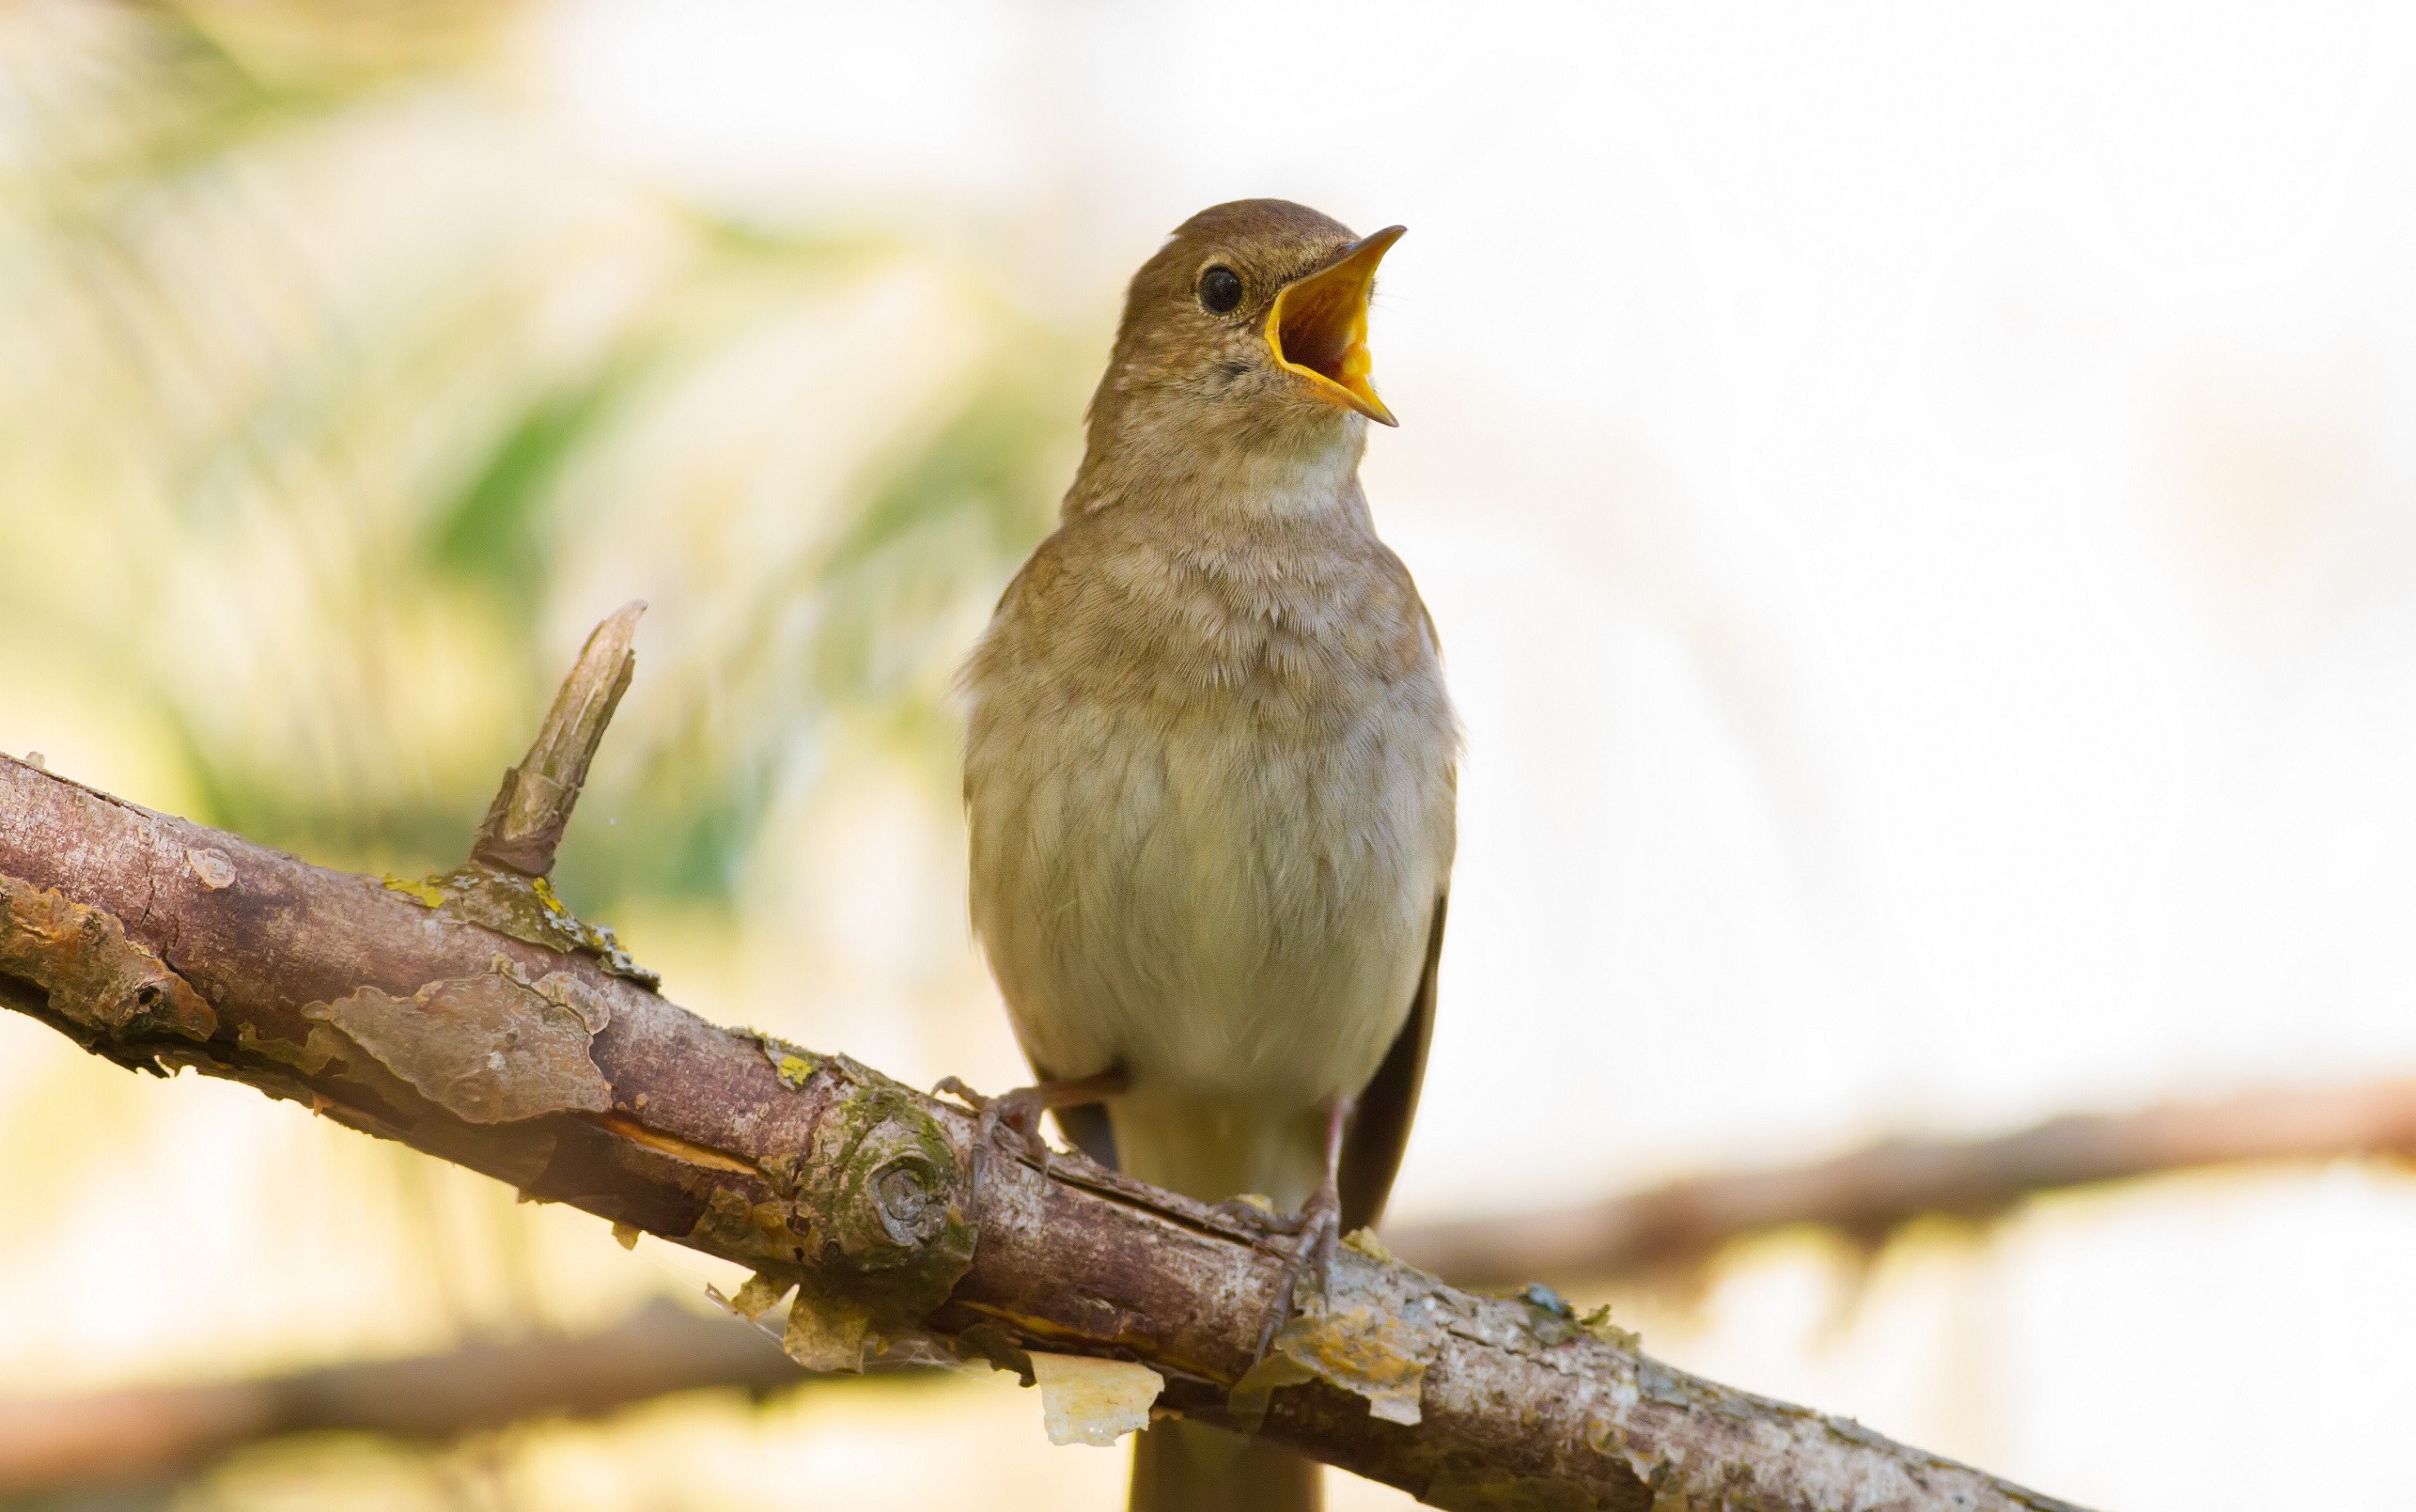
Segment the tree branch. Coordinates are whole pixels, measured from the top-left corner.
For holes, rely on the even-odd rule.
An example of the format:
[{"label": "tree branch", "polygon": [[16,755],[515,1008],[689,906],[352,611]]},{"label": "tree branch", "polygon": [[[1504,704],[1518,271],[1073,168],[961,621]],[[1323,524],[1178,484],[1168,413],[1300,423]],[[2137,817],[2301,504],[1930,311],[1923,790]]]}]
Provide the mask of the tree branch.
[{"label": "tree branch", "polygon": [[281,1434],[323,1430],[367,1432],[409,1439],[445,1439],[555,1414],[588,1417],[650,1397],[710,1386],[765,1394],[810,1380],[763,1332],[729,1318],[694,1314],[660,1299],[611,1328],[576,1338],[473,1344],[449,1353],[399,1360],[361,1362],[262,1379],[118,1391],[62,1399],[0,1399],[0,1500],[32,1493],[173,1482],[244,1444]]},{"label": "tree branch", "polygon": [[[1253,1361],[1260,1317],[1284,1266],[1284,1243],[1243,1218],[1065,1157],[1045,1173],[1019,1160],[988,1159],[978,1193],[969,1181],[973,1117],[846,1059],[708,1024],[642,986],[633,973],[557,923],[480,915],[476,886],[377,881],[322,869],[226,833],[148,811],[12,761],[0,760],[0,998],[124,1066],[222,1076],[599,1216],[749,1266],[759,1275],[739,1301],[759,1309],[795,1287],[786,1345],[809,1368],[860,1368],[868,1351],[912,1351],[933,1339],[1018,1368],[1034,1350],[1140,1362],[1165,1378],[1157,1408],[1242,1428],[1445,1506],[1748,1505],[1778,1512],[2048,1509],[2061,1504],[1835,1419],[1693,1378],[1643,1355],[1617,1330],[1578,1321],[1548,1292],[1513,1299],[1470,1296],[1360,1245],[1342,1250],[1332,1296],[1308,1295],[1264,1361]],[[534,836],[567,815],[575,769],[536,762],[562,795],[534,804]],[[581,714],[537,749],[592,751],[602,722]]]},{"label": "tree branch", "polygon": [[1577,1207],[1487,1219],[1427,1223],[1389,1237],[1402,1258],[1465,1286],[1493,1286],[1538,1276],[1606,1277],[1694,1263],[1745,1234],[1796,1225],[1835,1228],[1869,1245],[1926,1214],[1985,1220],[2040,1192],[2194,1168],[2245,1162],[2416,1156],[2416,1078],[2346,1086],[2264,1090],[2206,1103],[2165,1105],[2125,1114],[2062,1116],[2009,1135],[1968,1141],[1896,1139],[1816,1164],[1711,1174]]},{"label": "tree branch", "polygon": [[[2255,1092],[2211,1103],[2160,1107],[2121,1115],[2061,1117],[2014,1134],[1970,1142],[1893,1141],[1817,1165],[1702,1176],[1584,1206],[1486,1220],[1412,1225],[1387,1238],[1400,1257],[1460,1286],[1494,1286],[1533,1276],[1612,1277],[1696,1263],[1734,1239],[1781,1227],[1813,1225],[1841,1229],[1868,1243],[1927,1214],[1986,1220],[2043,1191],[2219,1164],[2416,1155],[2416,1079],[2358,1085]],[[180,1474],[242,1444],[280,1433],[332,1428],[424,1437],[479,1430],[566,1411],[590,1414],[671,1392],[717,1385],[763,1392],[808,1378],[747,1323],[661,1307],[587,1338],[477,1346],[450,1353],[279,1377],[55,1399],[0,1400],[0,1493],[85,1487]]]}]

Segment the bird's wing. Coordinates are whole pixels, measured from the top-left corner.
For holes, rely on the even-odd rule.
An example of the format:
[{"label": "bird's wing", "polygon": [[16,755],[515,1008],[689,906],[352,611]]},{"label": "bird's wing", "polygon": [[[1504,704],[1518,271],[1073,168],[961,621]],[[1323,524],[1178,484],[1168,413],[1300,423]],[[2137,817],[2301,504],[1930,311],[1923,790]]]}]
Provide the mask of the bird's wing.
[{"label": "bird's wing", "polygon": [[1445,893],[1436,899],[1421,975],[1408,1018],[1370,1082],[1360,1096],[1340,1156],[1341,1231],[1346,1233],[1376,1223],[1381,1217],[1406,1145],[1418,1101],[1435,1018],[1438,968],[1448,900]]}]

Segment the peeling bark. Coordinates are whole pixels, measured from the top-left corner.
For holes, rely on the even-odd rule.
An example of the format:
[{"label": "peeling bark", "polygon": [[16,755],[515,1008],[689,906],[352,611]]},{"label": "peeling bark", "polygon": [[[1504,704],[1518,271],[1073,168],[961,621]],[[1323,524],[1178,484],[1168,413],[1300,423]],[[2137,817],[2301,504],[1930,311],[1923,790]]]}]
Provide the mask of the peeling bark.
[{"label": "peeling bark", "polygon": [[[1744,1395],[1653,1362],[1615,1330],[1589,1327],[1540,1290],[1516,1299],[1472,1297],[1363,1246],[1343,1250],[1333,1298],[1308,1296],[1265,1365],[1252,1359],[1261,1315],[1279,1282],[1288,1243],[1237,1215],[1151,1188],[1071,1156],[1044,1173],[1024,1160],[988,1158],[977,1198],[970,1182],[973,1115],[846,1059],[704,1023],[588,953],[564,953],[483,923],[448,891],[437,900],[333,870],[0,760],[0,964],[11,1000],[116,1060],[231,1078],[623,1225],[747,1264],[759,1274],[750,1305],[794,1291],[790,1351],[821,1368],[857,1368],[868,1350],[938,1338],[1010,1366],[1024,1351],[1134,1360],[1167,1378],[1159,1408],[1243,1428],[1449,1508],[1753,1508],[1759,1512],[2045,1511],[2061,1504],[1822,1415]],[[583,772],[602,722],[563,720],[583,748],[552,770]]]},{"label": "peeling bark", "polygon": [[517,975],[506,958],[498,957],[487,974],[430,983],[405,1001],[369,986],[335,1003],[306,1005],[304,1018],[332,1025],[349,1044],[321,1049],[314,1069],[356,1049],[395,1073],[429,1100],[464,1122],[484,1125],[509,1123],[560,1111],[609,1112],[612,1089],[591,1056],[593,1036],[609,1022],[609,1008],[570,974],[555,972],[532,985]]},{"label": "peeling bark", "polygon": [[87,1047],[105,1053],[168,1033],[204,1042],[217,1031],[217,1019],[210,1006],[150,950],[128,940],[120,921],[107,913],[0,874],[0,990],[24,1010],[46,1018]]}]

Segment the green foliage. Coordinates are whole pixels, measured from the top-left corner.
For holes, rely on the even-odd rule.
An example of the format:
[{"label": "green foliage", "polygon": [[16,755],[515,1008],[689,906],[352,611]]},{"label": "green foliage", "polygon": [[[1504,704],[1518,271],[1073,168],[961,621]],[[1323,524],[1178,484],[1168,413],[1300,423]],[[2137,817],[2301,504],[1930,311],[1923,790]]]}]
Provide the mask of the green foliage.
[{"label": "green foliage", "polygon": [[[0,652],[58,667],[157,737],[193,816],[328,862],[415,875],[456,866],[497,779],[529,736],[584,628],[633,591],[652,599],[638,687],[607,744],[562,859],[563,887],[581,909],[642,896],[724,900],[739,885],[773,806],[812,782],[833,740],[871,738],[929,776],[935,801],[953,802],[952,670],[1014,565],[1046,529],[1073,463],[1082,368],[1073,341],[1015,312],[953,259],[861,234],[778,232],[713,219],[595,164],[566,168],[542,131],[476,83],[510,17],[462,4],[120,8],[21,47],[32,103],[0,164],[0,249],[21,251],[0,295],[18,349],[0,362]],[[861,370],[896,400],[803,448],[786,436]],[[902,299],[904,344],[878,325]]]},{"label": "green foliage", "polygon": [[610,371],[578,379],[564,388],[539,393],[514,417],[482,466],[456,498],[437,503],[423,549],[430,568],[452,572],[488,588],[525,623],[536,613],[546,575],[545,506],[558,481],[565,462],[608,416],[619,386]]}]

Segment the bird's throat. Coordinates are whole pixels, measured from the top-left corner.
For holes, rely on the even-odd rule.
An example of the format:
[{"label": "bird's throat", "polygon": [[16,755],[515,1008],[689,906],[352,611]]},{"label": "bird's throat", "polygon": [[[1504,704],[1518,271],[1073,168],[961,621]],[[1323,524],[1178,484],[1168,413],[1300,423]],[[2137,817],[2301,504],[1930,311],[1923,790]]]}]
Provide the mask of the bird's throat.
[{"label": "bird's throat", "polygon": [[1163,511],[1194,522],[1329,517],[1364,519],[1366,510],[1356,473],[1366,448],[1367,422],[1336,410],[1314,417],[1320,423],[1282,428],[1204,426],[1180,411],[1129,410],[1115,428],[1096,432],[1062,512],[1068,519],[1111,507]]}]

